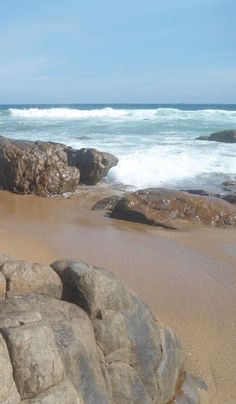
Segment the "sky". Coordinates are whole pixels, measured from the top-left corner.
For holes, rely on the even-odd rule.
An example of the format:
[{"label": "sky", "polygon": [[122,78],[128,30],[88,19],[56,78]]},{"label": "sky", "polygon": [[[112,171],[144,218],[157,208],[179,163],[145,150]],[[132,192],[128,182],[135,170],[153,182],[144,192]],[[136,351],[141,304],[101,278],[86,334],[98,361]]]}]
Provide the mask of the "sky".
[{"label": "sky", "polygon": [[58,0],[0,0],[0,104],[37,103],[236,103],[236,0]]}]

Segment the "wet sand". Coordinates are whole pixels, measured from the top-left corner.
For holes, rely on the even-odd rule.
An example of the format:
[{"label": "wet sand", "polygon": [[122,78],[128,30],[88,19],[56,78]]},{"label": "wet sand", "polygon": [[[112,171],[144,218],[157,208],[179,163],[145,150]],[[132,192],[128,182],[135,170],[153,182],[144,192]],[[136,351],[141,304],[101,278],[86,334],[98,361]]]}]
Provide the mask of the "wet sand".
[{"label": "wet sand", "polygon": [[0,191],[0,252],[14,255],[18,258],[49,263],[60,258],[69,258],[78,259],[97,266],[102,266],[111,270],[118,275],[140,295],[151,307],[156,316],[173,329],[181,339],[187,368],[190,372],[204,380],[209,386],[208,391],[201,393],[203,403],[222,404],[236,403],[236,386],[235,382],[236,368],[236,229],[218,229],[207,227],[189,226],[183,231],[172,231],[110,219],[101,212],[91,211],[89,207],[100,198],[109,194],[108,189],[100,188],[91,192],[85,188],[81,194],[70,199],[56,198],[42,198],[31,196],[21,196]]}]

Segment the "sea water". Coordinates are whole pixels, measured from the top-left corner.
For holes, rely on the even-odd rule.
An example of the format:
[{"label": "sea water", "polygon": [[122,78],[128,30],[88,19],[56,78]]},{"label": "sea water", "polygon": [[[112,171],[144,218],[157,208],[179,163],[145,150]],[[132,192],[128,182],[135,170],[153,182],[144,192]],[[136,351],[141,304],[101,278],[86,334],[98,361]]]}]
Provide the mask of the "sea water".
[{"label": "sea water", "polygon": [[119,159],[119,163],[116,168],[111,169],[106,180],[124,188],[165,187],[204,189],[215,192],[222,190],[221,183],[226,180],[236,179],[236,144],[230,144],[195,140],[199,136],[206,136],[216,131],[236,128],[236,105],[123,105],[42,105],[0,106],[0,134],[11,138],[61,142],[76,148],[92,147],[115,154]]}]

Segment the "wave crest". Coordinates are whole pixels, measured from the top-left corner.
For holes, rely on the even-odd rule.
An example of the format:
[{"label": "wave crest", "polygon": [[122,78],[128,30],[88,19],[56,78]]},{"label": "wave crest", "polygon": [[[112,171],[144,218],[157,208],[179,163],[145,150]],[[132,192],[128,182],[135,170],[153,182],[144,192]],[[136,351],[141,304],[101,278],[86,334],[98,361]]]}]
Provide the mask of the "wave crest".
[{"label": "wave crest", "polygon": [[133,121],[152,120],[158,122],[164,122],[188,120],[202,120],[213,121],[236,122],[236,111],[232,111],[216,109],[205,109],[192,111],[188,110],[183,110],[175,108],[138,109],[118,109],[109,107],[97,109],[87,109],[65,108],[58,107],[56,108],[32,108],[24,109],[10,108],[9,110],[12,116],[18,118],[33,119],[43,119],[74,120],[84,120],[88,119],[103,120],[124,120]]}]

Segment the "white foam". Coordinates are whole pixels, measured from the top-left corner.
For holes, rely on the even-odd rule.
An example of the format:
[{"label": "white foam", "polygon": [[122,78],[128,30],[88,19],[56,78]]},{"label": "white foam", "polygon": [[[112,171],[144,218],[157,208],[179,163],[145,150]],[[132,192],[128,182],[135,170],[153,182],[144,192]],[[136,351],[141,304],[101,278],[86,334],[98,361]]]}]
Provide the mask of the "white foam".
[{"label": "white foam", "polygon": [[172,108],[142,109],[116,109],[108,107],[106,108],[86,110],[71,108],[35,108],[21,109],[13,108],[9,109],[11,115],[18,118],[33,119],[53,119],[68,120],[94,119],[135,121],[150,120],[158,122],[166,122],[188,120],[201,120],[213,122],[215,121],[224,122],[236,122],[236,111],[206,109],[195,111],[188,111]]},{"label": "white foam", "polygon": [[119,164],[110,171],[109,176],[112,181],[124,184],[128,186],[133,186],[137,188],[163,186],[178,186],[183,180],[190,179],[194,179],[198,178],[196,185],[201,186],[204,181],[205,176],[209,177],[214,174],[214,175],[227,173],[228,175],[236,173],[236,146],[234,152],[226,158],[222,158],[221,151],[215,151],[213,154],[210,149],[201,150],[197,153],[195,148],[182,147],[182,150],[172,150],[168,146],[164,147],[157,147],[143,151],[138,151],[132,154],[120,156]]}]

